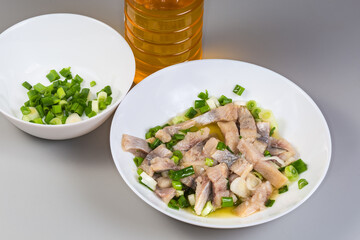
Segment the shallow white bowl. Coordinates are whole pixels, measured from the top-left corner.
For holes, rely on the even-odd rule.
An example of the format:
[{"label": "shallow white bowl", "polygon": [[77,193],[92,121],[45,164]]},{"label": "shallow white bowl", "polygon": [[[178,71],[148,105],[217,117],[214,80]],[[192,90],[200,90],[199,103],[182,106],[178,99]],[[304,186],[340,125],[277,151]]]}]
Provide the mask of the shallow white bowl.
[{"label": "shallow white bowl", "polygon": [[[199,60],[175,65],[156,72],[135,86],[121,103],[116,112],[111,126],[110,141],[113,158],[119,172],[130,188],[141,198],[151,206],[169,216],[188,223],[201,226],[215,228],[236,228],[250,226],[266,222],[277,218],[293,210],[305,201],[317,188],[324,178],[330,163],[331,153],[331,139],[327,124],[320,110],[309,96],[296,85],[284,77],[267,69],[247,63],[229,60]],[[193,101],[197,98],[197,94],[207,89],[210,95],[219,97],[223,94],[235,100],[256,100],[261,107],[272,110],[278,121],[280,134],[292,143],[302,158],[308,165],[308,171],[301,174],[301,178],[307,179],[309,183],[305,188],[299,190],[296,182],[289,186],[289,192],[278,196],[273,207],[245,218],[233,217],[229,218],[199,217],[187,211],[177,211],[169,208],[152,192],[137,182],[136,168],[132,160],[132,154],[122,151],[121,146],[121,138],[124,133],[143,138],[149,128],[166,123],[170,119],[193,105]],[[237,83],[246,88],[241,98],[231,92]]]},{"label": "shallow white bowl", "polygon": [[[35,136],[47,139],[68,139],[83,135],[93,130],[102,124],[112,113],[128,91],[133,81],[135,70],[135,63],[133,54],[127,43],[120,34],[107,25],[97,20],[84,16],[72,14],[49,14],[28,19],[9,28],[0,35],[0,51],[1,55],[0,62],[0,112],[17,127],[26,132]],[[107,85],[111,85],[113,92],[113,103],[106,110],[94,117],[78,123],[62,125],[40,125],[22,121],[20,108],[27,100],[27,91],[21,84],[26,81],[33,85],[40,82],[46,85],[50,84],[46,76],[51,69],[59,70],[70,66],[73,74],[78,74],[85,80],[81,87],[89,87],[89,83],[95,79],[97,86],[89,89],[94,93]]]}]

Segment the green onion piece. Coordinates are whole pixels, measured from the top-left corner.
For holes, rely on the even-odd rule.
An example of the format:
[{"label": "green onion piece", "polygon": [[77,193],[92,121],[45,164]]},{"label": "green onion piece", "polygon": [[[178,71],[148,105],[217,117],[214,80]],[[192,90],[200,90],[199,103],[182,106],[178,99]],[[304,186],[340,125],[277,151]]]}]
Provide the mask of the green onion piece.
[{"label": "green onion piece", "polygon": [[174,181],[173,179],[172,183],[172,187],[176,190],[182,190],[182,183],[179,181]]},{"label": "green onion piece", "polygon": [[279,171],[282,172],[284,171],[286,166],[278,168]]},{"label": "green onion piece", "polygon": [[197,113],[197,111],[192,107],[190,107],[185,114],[186,117],[189,118],[193,118]]},{"label": "green onion piece", "polygon": [[178,204],[176,200],[173,199],[169,201],[171,202],[168,203],[168,207],[174,209],[175,210],[179,210],[179,208]]},{"label": "green onion piece", "polygon": [[214,209],[213,204],[212,206],[211,201],[208,201],[205,205],[205,206],[202,211],[201,214],[201,216],[205,217],[206,216],[211,213]]},{"label": "green onion piece", "polygon": [[108,84],[108,86],[105,86],[103,90],[103,91],[107,93],[107,96],[111,96],[112,92],[111,88]]},{"label": "green onion piece", "polygon": [[45,118],[45,121],[48,125],[50,122],[55,116],[51,111],[50,111],[49,110]]},{"label": "green onion piece", "polygon": [[278,189],[278,193],[280,194],[284,193],[288,191],[288,187],[289,186],[285,185],[284,186]]},{"label": "green onion piece", "polygon": [[244,88],[241,86],[237,84],[233,90],[234,93],[240,96],[241,96],[245,89],[246,88]]},{"label": "green onion piece", "polygon": [[180,161],[183,157],[183,155],[181,151],[177,150],[176,149],[173,153],[173,156],[177,156],[179,159]]},{"label": "green onion piece", "polygon": [[179,157],[173,155],[171,158],[171,161],[172,159],[177,166],[179,162]]},{"label": "green onion piece", "polygon": [[52,82],[56,80],[60,79],[60,77],[58,73],[54,70],[51,70],[46,76],[50,82]]},{"label": "green onion piece", "polygon": [[41,118],[37,118],[31,121],[29,121],[37,124],[44,124]]},{"label": "green onion piece", "polygon": [[90,84],[91,87],[93,87],[97,84],[96,83],[95,81],[91,81]]},{"label": "green onion piece", "polygon": [[213,159],[207,158],[205,158],[205,164],[210,167],[212,167],[214,163]]},{"label": "green onion piece", "polygon": [[146,187],[147,188],[151,191],[155,191],[152,189],[148,186],[142,182],[142,178],[140,175],[138,178],[139,183]]},{"label": "green onion piece", "polygon": [[226,146],[226,149],[233,154],[234,152],[231,150],[229,146]]},{"label": "green onion piece", "polygon": [[93,111],[91,111],[89,115],[88,113],[88,117],[91,118],[97,115],[97,113]]},{"label": "green onion piece", "polygon": [[58,113],[62,113],[62,107],[59,105],[53,105],[52,108],[52,112],[56,114]]},{"label": "green onion piece", "polygon": [[86,107],[84,111],[85,111],[85,115],[88,116],[89,116],[89,115],[92,111],[91,107]]},{"label": "green onion piece", "polygon": [[138,168],[140,166],[144,159],[145,158],[139,157],[134,157],[134,158],[133,160],[135,164]]},{"label": "green onion piece", "polygon": [[43,109],[41,105],[38,105],[35,107],[41,118],[43,118],[45,115]]},{"label": "green onion piece", "polygon": [[147,132],[145,135],[145,138],[148,139],[152,137],[153,137],[151,132]]},{"label": "green onion piece", "polygon": [[108,96],[105,101],[106,106],[107,105],[110,105],[112,102],[113,98],[110,96]]},{"label": "green onion piece", "polygon": [[209,111],[210,111],[210,107],[207,105],[204,106],[199,109],[201,114],[205,113]]},{"label": "green onion piece", "polygon": [[257,105],[256,101],[252,100],[251,100],[247,102],[246,106],[250,112],[255,108],[257,107]]},{"label": "green onion piece", "polygon": [[105,102],[101,101],[100,103],[99,101],[99,110],[103,110],[107,108],[107,106]]},{"label": "green onion piece", "polygon": [[227,96],[222,95],[218,100],[221,106],[223,106],[227,104],[232,102],[232,99],[225,97]]},{"label": "green onion piece", "polygon": [[265,179],[264,178],[262,175],[263,174],[258,173],[260,172],[254,171],[253,170],[253,174],[261,180]]},{"label": "green onion piece", "polygon": [[198,98],[202,99],[203,100],[208,100],[209,99],[208,92],[206,89],[205,92],[201,92],[198,94]]},{"label": "green onion piece", "polygon": [[284,171],[285,175],[290,181],[294,181],[298,179],[299,175],[298,172],[294,166],[290,165],[289,165],[287,166],[286,166]]},{"label": "green onion piece", "polygon": [[270,136],[272,136],[273,135],[275,130],[276,130],[276,127],[272,127],[274,128],[271,128],[269,135]]},{"label": "green onion piece", "polygon": [[75,111],[75,113],[76,113],[80,116],[82,116],[84,112],[84,107],[81,105],[79,105]]},{"label": "green onion piece", "polygon": [[145,172],[140,168],[137,169],[137,174],[139,175],[143,172]]},{"label": "green onion piece", "polygon": [[30,100],[28,100],[28,101],[24,103],[25,108],[26,107],[30,107]]},{"label": "green onion piece", "polygon": [[160,145],[161,145],[162,141],[161,143],[160,139],[156,138],[154,142],[153,143],[149,143],[149,147],[152,149],[154,149]]},{"label": "green onion piece", "polygon": [[268,157],[266,156],[272,156],[268,150],[265,150],[264,152],[264,156]]},{"label": "green onion piece", "polygon": [[177,140],[173,139],[171,141],[166,143],[167,150],[168,149],[172,151],[173,147],[177,142]]},{"label": "green onion piece", "polygon": [[83,82],[83,78],[82,78],[77,74],[74,78],[75,82],[82,83]]},{"label": "green onion piece", "polygon": [[57,94],[60,99],[64,98],[66,95],[66,94],[63,88],[61,87],[57,89]]},{"label": "green onion piece", "polygon": [[23,115],[27,115],[30,114],[31,111],[30,111],[29,107],[22,106],[20,109]]},{"label": "green onion piece", "polygon": [[195,100],[194,106],[197,110],[198,109],[206,105],[206,100]]},{"label": "green onion piece", "polygon": [[71,67],[67,67],[69,68],[64,68],[58,72],[62,75],[62,76],[66,78],[71,75],[71,70],[70,72]]},{"label": "green onion piece", "polygon": [[42,105],[45,107],[50,106],[54,104],[54,102],[52,97],[45,97],[41,98]]},{"label": "green onion piece", "polygon": [[190,204],[184,195],[183,195],[181,196],[180,196],[178,200],[178,204],[180,208],[186,208],[190,206]]},{"label": "green onion piece", "polygon": [[195,132],[199,130],[198,127],[192,126],[194,127],[188,128],[190,129],[180,130],[180,132],[186,133],[185,134],[189,132]]},{"label": "green onion piece", "polygon": [[269,199],[265,202],[265,206],[268,207],[272,207],[275,201],[276,200]]},{"label": "green onion piece", "polygon": [[84,99],[86,101],[88,97],[90,90],[89,88],[84,88],[81,90],[80,97],[80,98]]},{"label": "green onion piece", "polygon": [[224,151],[226,148],[226,144],[225,143],[220,141],[220,143],[219,141],[216,147],[217,151],[218,150]]},{"label": "green onion piece", "polygon": [[294,166],[298,173],[300,174],[306,171],[308,168],[307,169],[307,164],[303,162],[303,160],[301,159],[299,159],[290,164],[293,166]]},{"label": "green onion piece", "polygon": [[183,140],[185,137],[185,135],[181,134],[174,134],[173,138],[177,140]]},{"label": "green onion piece", "polygon": [[28,97],[30,101],[34,101],[40,97],[40,96],[36,90],[29,90],[27,93]]},{"label": "green onion piece", "polygon": [[65,124],[66,120],[68,116],[64,115],[61,119],[62,124]]},{"label": "green onion piece", "polygon": [[222,207],[232,207],[234,205],[233,200],[233,198],[231,197],[222,197]]},{"label": "green onion piece", "polygon": [[61,119],[56,117],[57,118],[52,118],[54,119],[50,120],[49,124],[54,125],[61,125],[62,123]]},{"label": "green onion piece", "polygon": [[194,166],[190,166],[188,167],[187,167],[177,171],[171,170],[169,171],[169,175],[170,179],[177,181],[181,179],[192,175],[195,174],[193,167]]},{"label": "green onion piece", "polygon": [[308,181],[305,179],[300,179],[298,182],[298,188],[301,189],[307,185],[308,185]]},{"label": "green onion piece", "polygon": [[22,87],[23,85],[26,89],[30,90],[32,87],[32,85],[30,84],[26,81],[22,83]]},{"label": "green onion piece", "polygon": [[252,116],[256,119],[254,120],[259,119],[259,113],[261,112],[261,108],[257,107],[255,107],[251,112]]},{"label": "green onion piece", "polygon": [[242,139],[242,136],[240,134],[239,139]]}]

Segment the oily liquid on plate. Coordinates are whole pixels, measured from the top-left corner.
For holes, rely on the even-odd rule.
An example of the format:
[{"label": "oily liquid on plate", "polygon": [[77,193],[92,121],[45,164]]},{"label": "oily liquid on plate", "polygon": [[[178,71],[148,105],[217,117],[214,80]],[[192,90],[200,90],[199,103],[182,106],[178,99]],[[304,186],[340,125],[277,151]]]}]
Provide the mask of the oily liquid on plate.
[{"label": "oily liquid on plate", "polygon": [[125,13],[125,38],[128,42],[135,56],[136,64],[136,74],[134,82],[137,83],[150,74],[167,66],[190,60],[200,59],[202,54],[202,34],[203,0],[126,0],[124,9]]}]

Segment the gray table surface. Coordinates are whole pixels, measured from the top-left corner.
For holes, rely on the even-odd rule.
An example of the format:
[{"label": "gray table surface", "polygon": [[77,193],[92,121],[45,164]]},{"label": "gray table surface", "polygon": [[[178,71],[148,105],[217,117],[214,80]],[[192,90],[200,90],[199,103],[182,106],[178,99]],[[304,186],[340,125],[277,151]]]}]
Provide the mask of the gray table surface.
[{"label": "gray table surface", "polygon": [[[289,78],[306,91],[318,105],[327,119],[332,134],[333,150],[331,166],[323,183],[310,199],[294,211],[272,222],[248,228],[231,230],[216,230],[197,227],[176,221],[149,207],[128,188],[118,173],[112,159],[109,146],[109,135],[111,119],[88,135],[67,141],[49,141],[36,138],[22,132],[0,116],[0,239],[154,239],[339,239],[360,239],[360,228],[359,185],[355,182],[359,179],[360,160],[357,152],[360,146],[360,113],[359,109],[360,97],[360,0],[243,0],[221,1],[207,0],[205,6],[204,29],[204,58],[225,58],[241,60],[267,67]],[[103,21],[123,34],[123,0],[0,0],[0,32],[21,20],[46,13],[65,12],[87,15]]]}]

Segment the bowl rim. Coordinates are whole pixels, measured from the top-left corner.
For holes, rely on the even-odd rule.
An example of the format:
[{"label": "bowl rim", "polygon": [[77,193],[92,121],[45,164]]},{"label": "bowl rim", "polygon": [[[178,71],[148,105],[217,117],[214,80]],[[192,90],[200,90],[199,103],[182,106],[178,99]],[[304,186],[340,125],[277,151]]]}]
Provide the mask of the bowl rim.
[{"label": "bowl rim", "polygon": [[[2,32],[0,34],[0,39],[4,38],[11,31],[19,26],[38,19],[41,18],[47,18],[55,16],[72,16],[78,18],[86,19],[86,20],[100,25],[112,32],[119,37],[125,43],[123,47],[130,51],[132,58],[128,60],[131,61],[134,67],[129,71],[132,71],[132,79],[134,78],[135,74],[136,65],[135,64],[135,58],[133,53],[129,45],[121,34],[113,28],[105,23],[97,19],[87,16],[79,14],[67,13],[50,13],[28,18],[21,21],[11,26]],[[29,126],[34,126],[45,129],[49,128],[53,128],[53,129],[57,128],[61,129],[62,128],[66,128],[70,126],[73,126],[85,124],[91,121],[95,123],[98,118],[102,117],[103,114],[114,111],[127,94],[129,91],[133,83],[133,79],[127,85],[123,94],[119,98],[100,113],[93,117],[84,119],[82,121],[69,124],[54,125],[46,124],[37,124],[25,121],[12,115],[7,113],[0,107],[0,112],[5,116],[13,121],[17,123],[22,124]]]},{"label": "bowl rim", "polygon": [[[235,225],[215,224],[198,221],[190,219],[186,219],[172,211],[165,211],[165,209],[151,204],[149,200],[134,188],[124,176],[119,164],[115,158],[113,148],[113,143],[112,139],[114,134],[113,127],[114,129],[114,120],[120,108],[117,109],[112,120],[109,139],[110,141],[110,147],[113,160],[120,175],[130,189],[139,197],[150,206],[164,214],[179,221],[190,224],[202,227],[218,229],[233,229],[253,226],[265,223],[279,218],[296,209],[313,195],[323,181],[329,169],[332,155],[332,143],[330,130],[324,115],[323,114],[320,109],[314,101],[306,92],[293,82],[279,73],[264,67],[251,63],[237,60],[225,59],[202,59],[200,60],[193,60],[173,65],[160,70],[150,75],[133,87],[133,89],[128,93],[126,97],[131,96],[137,92],[133,90],[140,87],[152,79],[169,71],[172,71],[177,68],[186,65],[196,64],[210,62],[237,62],[271,72],[271,73],[276,75],[286,83],[291,85],[305,97],[309,101],[316,111],[320,115],[325,127],[327,137],[329,141],[329,155],[327,164],[324,168],[324,171],[320,179],[309,194],[307,195],[291,208],[277,215],[270,217],[269,218],[251,223],[239,224]],[[119,106],[125,103],[121,102]]]}]

